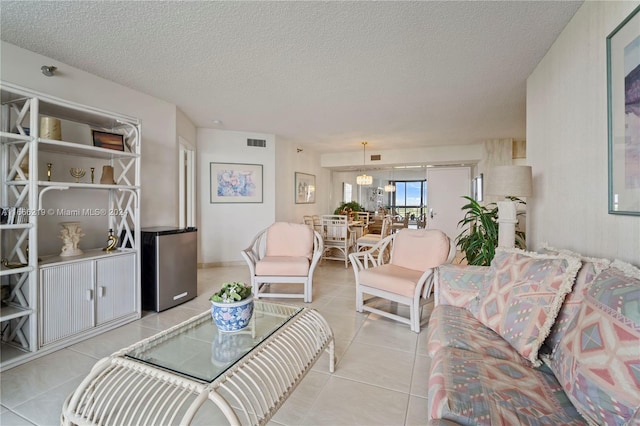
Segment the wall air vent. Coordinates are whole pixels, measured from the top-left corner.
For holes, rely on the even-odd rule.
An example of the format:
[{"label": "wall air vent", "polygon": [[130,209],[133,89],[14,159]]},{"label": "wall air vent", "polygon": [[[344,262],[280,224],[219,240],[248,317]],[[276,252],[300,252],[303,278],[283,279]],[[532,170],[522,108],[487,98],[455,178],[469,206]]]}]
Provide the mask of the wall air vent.
[{"label": "wall air vent", "polygon": [[379,154],[375,155],[371,155],[370,158],[371,161],[380,161],[381,159],[381,155]]},{"label": "wall air vent", "polygon": [[258,139],[247,139],[247,146],[256,147],[266,147],[266,140]]}]

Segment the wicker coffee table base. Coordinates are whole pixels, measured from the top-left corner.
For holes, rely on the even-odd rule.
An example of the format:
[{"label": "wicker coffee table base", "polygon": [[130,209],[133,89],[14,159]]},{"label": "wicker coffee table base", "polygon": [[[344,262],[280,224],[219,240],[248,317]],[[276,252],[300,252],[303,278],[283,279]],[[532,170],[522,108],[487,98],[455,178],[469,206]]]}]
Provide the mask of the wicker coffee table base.
[{"label": "wicker coffee table base", "polygon": [[[90,373],[64,403],[61,421],[63,425],[159,425],[190,424],[201,407],[209,400],[217,406],[231,425],[261,425],[266,424],[325,351],[329,354],[329,371],[333,373],[335,365],[335,354],[333,333],[325,319],[314,310],[305,309],[297,315],[211,383],[205,383],[124,357],[125,353],[162,336],[157,335],[133,345],[97,362]],[[180,324],[162,333],[169,333],[182,326]],[[206,312],[199,316],[210,314]]]}]

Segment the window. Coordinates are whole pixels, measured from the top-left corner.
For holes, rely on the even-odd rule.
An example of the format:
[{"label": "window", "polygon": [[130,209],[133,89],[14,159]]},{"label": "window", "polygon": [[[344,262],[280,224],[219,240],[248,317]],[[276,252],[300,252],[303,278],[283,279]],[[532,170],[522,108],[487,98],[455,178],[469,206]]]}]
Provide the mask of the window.
[{"label": "window", "polygon": [[391,214],[397,214],[403,217],[408,215],[410,219],[410,224],[416,225],[426,212],[426,197],[427,193],[426,180],[421,180],[417,181],[396,181],[392,182],[396,187],[396,191],[388,194],[390,198],[389,203],[391,207]]}]

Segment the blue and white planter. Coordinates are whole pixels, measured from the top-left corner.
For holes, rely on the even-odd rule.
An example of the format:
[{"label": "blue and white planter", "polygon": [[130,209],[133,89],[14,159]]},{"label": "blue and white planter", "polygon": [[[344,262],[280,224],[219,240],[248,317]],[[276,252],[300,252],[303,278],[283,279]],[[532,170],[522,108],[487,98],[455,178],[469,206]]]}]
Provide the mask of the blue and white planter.
[{"label": "blue and white planter", "polygon": [[211,301],[212,306],[211,311],[213,319],[220,331],[225,332],[232,332],[241,330],[247,327],[250,319],[253,313],[254,304],[253,301],[253,295],[251,295],[247,298],[236,303],[223,303]]}]

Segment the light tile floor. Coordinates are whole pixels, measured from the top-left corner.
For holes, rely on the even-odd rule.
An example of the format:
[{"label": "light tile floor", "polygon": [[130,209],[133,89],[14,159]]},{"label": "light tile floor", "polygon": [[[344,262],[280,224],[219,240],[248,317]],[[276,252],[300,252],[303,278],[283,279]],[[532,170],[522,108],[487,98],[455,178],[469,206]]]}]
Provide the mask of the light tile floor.
[{"label": "light tile floor", "polygon": [[[335,335],[337,362],[334,374],[328,373],[328,355],[324,354],[294,392],[271,420],[270,425],[418,425],[427,423],[427,384],[430,359],[426,353],[426,326],[419,335],[411,332],[409,326],[372,314],[360,314],[355,311],[354,277],[352,267],[345,268],[342,261],[323,261],[314,274],[313,301],[310,306],[318,310],[331,325]],[[248,281],[247,266],[239,265],[198,270],[198,298],[161,313],[146,312],[140,320],[3,372],[0,378],[0,425],[59,425],[61,409],[64,400],[88,373],[96,361],[122,348],[209,309],[208,297],[226,281]],[[281,303],[304,304],[298,299],[270,299]],[[427,304],[423,313],[423,322],[428,318],[432,305]]]}]

